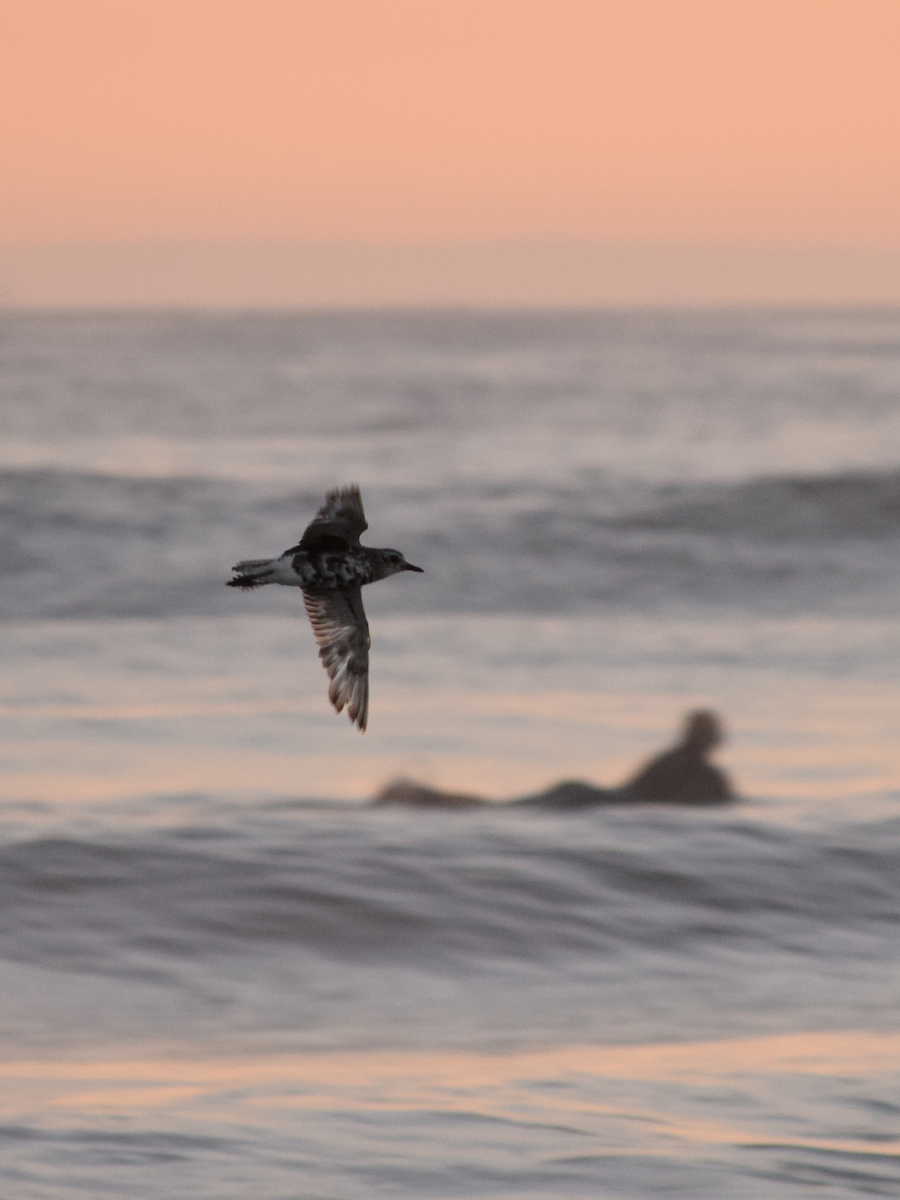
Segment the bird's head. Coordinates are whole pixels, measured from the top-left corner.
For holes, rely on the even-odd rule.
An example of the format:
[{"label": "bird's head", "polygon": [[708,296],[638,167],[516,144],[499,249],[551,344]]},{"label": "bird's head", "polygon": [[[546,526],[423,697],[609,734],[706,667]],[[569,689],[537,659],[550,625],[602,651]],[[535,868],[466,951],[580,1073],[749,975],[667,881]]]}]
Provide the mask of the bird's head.
[{"label": "bird's head", "polygon": [[423,569],[408,563],[402,553],[394,549],[387,548],[379,550],[379,566],[382,573],[382,578],[404,571],[423,573]]}]

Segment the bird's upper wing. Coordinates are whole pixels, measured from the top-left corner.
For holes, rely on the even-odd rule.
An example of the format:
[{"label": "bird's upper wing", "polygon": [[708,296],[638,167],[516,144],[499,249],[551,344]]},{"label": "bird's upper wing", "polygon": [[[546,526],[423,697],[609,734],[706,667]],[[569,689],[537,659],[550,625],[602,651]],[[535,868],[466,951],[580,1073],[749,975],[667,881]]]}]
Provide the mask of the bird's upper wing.
[{"label": "bird's upper wing", "polygon": [[369,629],[362,602],[361,592],[358,588],[351,591],[321,591],[303,590],[303,598],[319,649],[319,655],[331,680],[328,697],[339,713],[347,706],[349,718],[364,731],[367,723],[368,693]]},{"label": "bird's upper wing", "polygon": [[355,484],[328,492],[324,503],[305,531],[299,545],[302,549],[309,549],[325,541],[333,545],[338,541],[358,546],[360,536],[367,528],[359,487]]}]

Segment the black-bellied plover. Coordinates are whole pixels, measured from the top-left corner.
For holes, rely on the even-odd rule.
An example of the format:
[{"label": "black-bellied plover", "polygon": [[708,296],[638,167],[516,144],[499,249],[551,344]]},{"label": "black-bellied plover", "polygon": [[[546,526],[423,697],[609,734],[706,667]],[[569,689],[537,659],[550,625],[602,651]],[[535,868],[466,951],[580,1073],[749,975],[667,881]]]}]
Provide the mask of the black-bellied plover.
[{"label": "black-bellied plover", "polygon": [[321,658],[330,679],[329,698],[339,713],[346,706],[349,718],[364,731],[367,723],[368,695],[369,630],[361,595],[361,587],[403,571],[423,572],[421,568],[409,564],[398,550],[363,547],[358,539],[367,528],[359,488],[355,485],[328,492],[324,503],[297,544],[275,559],[241,561],[234,566],[235,576],[227,585],[249,590],[270,583],[301,588]]}]

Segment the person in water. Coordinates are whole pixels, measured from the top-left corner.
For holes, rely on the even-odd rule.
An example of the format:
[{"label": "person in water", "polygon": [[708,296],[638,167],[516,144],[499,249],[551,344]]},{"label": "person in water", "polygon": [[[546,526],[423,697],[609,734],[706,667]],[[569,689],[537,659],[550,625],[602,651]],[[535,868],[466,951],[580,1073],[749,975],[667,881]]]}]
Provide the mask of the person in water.
[{"label": "person in water", "polygon": [[724,740],[722,725],[716,714],[708,710],[699,710],[686,715],[682,740],[670,749],[653,758],[625,783],[616,788],[601,788],[579,781],[565,781],[542,793],[512,803],[557,808],[579,808],[602,804],[654,802],[690,805],[718,804],[733,800],[735,796],[725,773],[707,760],[709,753]]},{"label": "person in water", "polygon": [[[629,780],[618,787],[602,788],[580,781],[564,781],[541,793],[510,802],[510,806],[526,806],[570,810],[602,805],[652,802],[685,805],[705,805],[726,803],[736,798],[726,774],[708,760],[709,753],[724,740],[722,725],[716,714],[709,710],[698,710],[687,715],[681,740],[670,749],[653,758]],[[372,802],[379,805],[400,804],[431,808],[469,808],[489,803],[480,797],[442,792],[407,780],[397,780],[387,786]]]},{"label": "person in water", "polygon": [[725,740],[724,731],[717,715],[709,710],[698,710],[687,715],[681,741],[646,764],[622,789],[629,799],[644,801],[696,804],[716,804],[733,800],[735,796],[725,772],[708,761],[708,754]]}]

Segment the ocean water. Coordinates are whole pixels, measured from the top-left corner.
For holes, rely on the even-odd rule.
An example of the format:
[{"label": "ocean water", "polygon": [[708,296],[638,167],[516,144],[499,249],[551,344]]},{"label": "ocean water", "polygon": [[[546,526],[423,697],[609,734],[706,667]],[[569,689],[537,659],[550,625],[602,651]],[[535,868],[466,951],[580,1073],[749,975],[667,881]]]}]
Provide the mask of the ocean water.
[{"label": "ocean water", "polygon": [[[667,313],[3,314],[0,318],[0,610],[4,666],[0,682],[0,1200],[124,1197],[289,1200],[680,1196],[691,1199],[900,1196],[900,311]],[[426,570],[366,589],[373,645],[370,726],[364,737],[333,711],[300,598],[289,588],[240,593],[222,586],[237,559],[278,553],[297,538],[329,487],[361,483],[373,545],[394,545]],[[489,807],[457,813],[370,808],[365,802],[396,775],[501,801],[574,777],[615,784],[672,738],[684,712],[702,704],[721,712],[730,735],[719,756],[744,799],[720,811],[622,807],[571,814]]]}]

